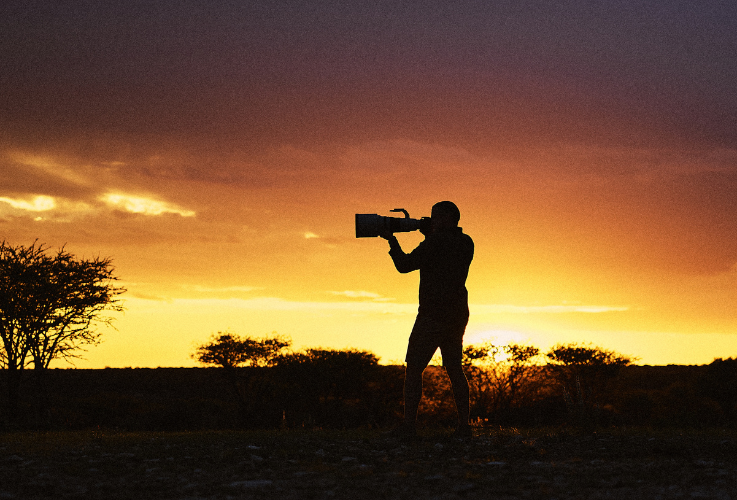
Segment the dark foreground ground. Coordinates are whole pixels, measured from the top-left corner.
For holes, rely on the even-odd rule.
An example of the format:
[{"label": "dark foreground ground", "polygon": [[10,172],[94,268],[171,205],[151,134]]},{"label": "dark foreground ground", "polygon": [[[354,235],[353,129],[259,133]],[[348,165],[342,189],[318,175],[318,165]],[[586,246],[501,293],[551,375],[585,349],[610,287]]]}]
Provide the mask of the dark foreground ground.
[{"label": "dark foreground ground", "polygon": [[408,498],[416,500],[439,498],[576,498],[657,499],[684,498],[737,499],[737,433],[733,431],[615,431],[593,432],[498,429],[479,429],[473,441],[454,441],[446,431],[427,431],[416,442],[402,443],[385,437],[376,431],[273,431],[251,432],[144,433],[92,432],[0,434],[0,499],[63,498],[207,499],[246,498],[286,499],[295,498]]}]

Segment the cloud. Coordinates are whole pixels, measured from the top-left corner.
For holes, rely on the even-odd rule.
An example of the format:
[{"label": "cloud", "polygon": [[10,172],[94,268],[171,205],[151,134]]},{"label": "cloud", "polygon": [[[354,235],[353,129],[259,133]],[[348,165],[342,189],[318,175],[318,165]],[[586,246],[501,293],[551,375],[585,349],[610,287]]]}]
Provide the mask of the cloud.
[{"label": "cloud", "polygon": [[91,186],[93,183],[88,175],[85,175],[86,168],[74,167],[42,155],[17,152],[8,153],[8,157],[17,164],[32,168],[42,173],[46,176],[69,184],[80,186]]},{"label": "cloud", "polygon": [[[96,212],[110,208],[130,213],[151,216],[174,214],[184,217],[195,217],[195,211],[164,200],[165,196],[161,194],[137,195],[130,192],[145,192],[134,185],[145,182],[144,189],[150,186],[150,179],[137,179],[133,168],[129,167],[129,162],[117,159],[119,153],[126,159],[128,155],[116,151],[92,152],[84,157],[65,154],[63,150],[52,153],[24,151],[10,148],[0,152],[0,201],[9,204],[13,209],[29,211],[54,211],[49,217],[55,219],[72,217],[82,212],[88,214],[92,209]],[[105,149],[104,140],[98,147]],[[166,188],[162,183],[155,186]]]},{"label": "cloud", "polygon": [[42,195],[36,195],[28,197],[9,197],[11,196],[0,197],[0,217],[10,216],[23,218],[31,216],[36,221],[42,221],[69,222],[82,216],[91,213],[92,207],[86,203],[82,202],[76,202],[65,198]]},{"label": "cloud", "polygon": [[262,287],[244,286],[215,287],[209,287],[198,285],[182,285],[185,289],[197,292],[208,293],[219,293],[242,292],[249,292],[263,289]]},{"label": "cloud", "polygon": [[305,232],[304,234],[304,238],[307,239],[315,239],[320,237],[316,234],[312,232]]},{"label": "cloud", "polygon": [[471,305],[472,310],[472,314],[477,312],[490,314],[501,313],[535,314],[544,313],[551,314],[574,313],[595,313],[624,312],[631,309],[627,306],[612,306],[590,305],[571,305],[567,304],[557,305],[523,306],[504,304],[486,304],[482,305]]},{"label": "cloud", "polygon": [[360,291],[346,290],[344,291],[330,291],[329,293],[333,295],[346,297],[351,298],[367,298],[377,300],[391,300],[393,299],[384,298],[379,294],[372,292],[364,291]]},{"label": "cloud", "polygon": [[[341,302],[299,301],[289,300],[278,297],[256,297],[247,299],[239,298],[174,298],[174,302],[190,304],[194,307],[222,306],[241,309],[269,311],[274,310],[306,310],[323,311],[336,310],[371,313],[390,314],[417,314],[417,303],[410,303],[384,302],[380,295],[371,292],[361,291],[344,291],[342,292],[328,292],[335,295],[378,299],[369,301],[345,301]],[[470,304],[471,315],[495,313],[509,313],[532,314],[549,313],[553,314],[572,313],[595,313],[624,312],[630,310],[630,307],[608,306],[574,305],[524,306],[489,304]]]},{"label": "cloud", "polygon": [[48,211],[54,209],[57,205],[55,199],[52,197],[40,195],[34,197],[30,200],[5,197],[0,197],[0,201],[11,205],[13,208],[27,211],[40,212]]},{"label": "cloud", "polygon": [[[297,311],[312,312],[348,311],[353,313],[414,315],[417,311],[417,304],[410,304],[390,303],[371,301],[360,301],[356,302],[350,301],[334,302],[300,301],[289,300],[277,297],[258,297],[249,299],[237,298],[171,298],[172,303],[185,305],[193,310],[200,308],[223,308],[264,311]],[[146,300],[139,294],[134,300]]]},{"label": "cloud", "polygon": [[72,170],[50,159],[45,160],[18,153],[0,150],[0,194],[11,199],[21,199],[25,200],[41,195],[48,197],[75,199],[81,199],[87,197],[94,187],[82,179],[82,175],[74,176]]},{"label": "cloud", "polygon": [[104,203],[117,209],[121,209],[128,212],[152,216],[162,215],[168,213],[178,214],[183,217],[194,217],[196,213],[190,210],[184,209],[172,204],[148,198],[124,194],[109,193],[102,196],[101,199]]}]

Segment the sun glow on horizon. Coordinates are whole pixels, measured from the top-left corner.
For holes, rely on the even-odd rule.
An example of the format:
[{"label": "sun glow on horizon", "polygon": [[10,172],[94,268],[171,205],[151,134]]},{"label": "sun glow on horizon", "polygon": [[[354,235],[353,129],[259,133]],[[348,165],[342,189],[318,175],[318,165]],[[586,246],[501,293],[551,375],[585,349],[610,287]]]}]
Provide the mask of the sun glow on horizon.
[{"label": "sun glow on horizon", "polygon": [[[257,336],[275,333],[292,338],[294,349],[317,347],[342,349],[353,348],[371,351],[380,357],[383,364],[401,363],[417,309],[414,303],[381,304],[373,301],[313,302],[290,301],[276,297],[258,297],[250,299],[227,298],[173,299],[162,300],[133,297],[126,300],[127,310],[118,328],[105,334],[104,342],[85,354],[86,359],[74,363],[79,367],[128,366],[195,366],[188,359],[194,345],[207,339],[213,332],[229,330],[242,335]],[[520,310],[503,316],[472,314],[464,339],[466,345],[488,342],[498,347],[510,344],[528,345],[539,348],[543,354],[556,344],[574,343],[595,345],[637,358],[638,363],[655,364],[709,362],[715,357],[714,350],[729,348],[730,335],[683,335],[653,332],[646,336],[641,332],[574,329],[548,322],[556,313],[540,309],[536,312]],[[590,316],[590,312],[571,313],[584,318]],[[516,324],[514,319],[533,318]]]}]

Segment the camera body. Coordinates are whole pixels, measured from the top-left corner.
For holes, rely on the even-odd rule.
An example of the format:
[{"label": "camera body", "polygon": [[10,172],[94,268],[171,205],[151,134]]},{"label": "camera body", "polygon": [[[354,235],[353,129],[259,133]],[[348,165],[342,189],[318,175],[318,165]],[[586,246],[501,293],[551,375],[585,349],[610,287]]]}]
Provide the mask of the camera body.
[{"label": "camera body", "polygon": [[415,219],[411,218],[405,209],[393,209],[392,212],[403,212],[404,218],[381,216],[377,214],[355,214],[356,238],[371,237],[377,237],[384,233],[408,232],[418,230],[427,235],[431,229],[431,221],[430,217],[424,217],[420,219]]}]

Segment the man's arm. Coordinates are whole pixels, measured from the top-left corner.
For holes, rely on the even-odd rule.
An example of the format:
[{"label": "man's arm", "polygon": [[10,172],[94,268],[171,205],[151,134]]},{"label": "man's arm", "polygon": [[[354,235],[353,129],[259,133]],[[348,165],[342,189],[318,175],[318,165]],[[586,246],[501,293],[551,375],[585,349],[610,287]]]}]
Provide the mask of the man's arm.
[{"label": "man's arm", "polygon": [[389,255],[391,256],[397,270],[401,273],[407,273],[416,270],[420,268],[423,253],[422,249],[423,245],[422,243],[413,251],[409,254],[406,254],[402,249],[396,237],[392,234],[385,235],[380,235],[389,242],[390,248]]}]

